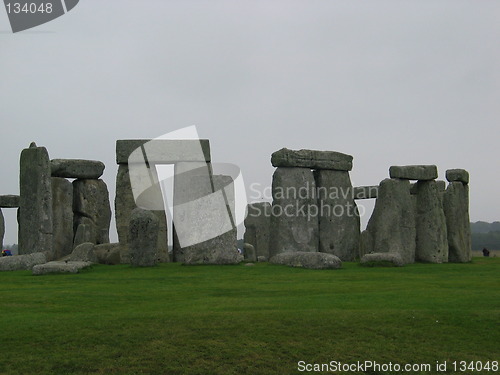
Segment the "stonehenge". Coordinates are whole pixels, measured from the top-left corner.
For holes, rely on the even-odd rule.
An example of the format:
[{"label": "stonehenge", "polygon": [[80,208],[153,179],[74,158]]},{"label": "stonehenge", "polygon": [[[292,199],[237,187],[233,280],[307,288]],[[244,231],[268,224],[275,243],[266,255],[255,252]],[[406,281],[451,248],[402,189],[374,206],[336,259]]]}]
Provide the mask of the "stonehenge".
[{"label": "stonehenge", "polygon": [[272,154],[270,163],[277,168],[274,173],[272,190],[273,194],[269,255],[271,257],[284,252],[320,252],[335,255],[343,261],[352,261],[358,256],[360,239],[360,221],[349,173],[352,168],[352,156],[338,152],[330,151],[301,150],[295,151],[284,148]]},{"label": "stonehenge", "polygon": [[[175,261],[190,265],[205,264],[239,264],[244,258],[237,252],[236,194],[233,176],[214,173],[208,140],[139,140],[117,140],[115,154],[118,167],[114,200],[116,225],[119,243],[110,244],[111,207],[108,187],[102,178],[105,168],[104,163],[94,160],[72,159],[50,159],[47,149],[33,143],[20,154],[19,195],[0,195],[0,243],[2,247],[5,228],[2,209],[17,208],[19,231],[19,256],[0,258],[0,270],[31,269],[36,265],[48,263],[46,267],[37,266],[36,274],[56,272],[74,272],[78,267],[61,266],[60,261],[100,263],[110,265],[126,263],[136,266],[152,266],[160,262]],[[438,179],[438,170],[436,165],[415,165],[389,166],[389,176],[375,186],[353,186],[350,175],[353,165],[353,156],[334,151],[294,150],[284,148],[271,154],[271,164],[275,169],[272,180],[272,202],[262,201],[248,204],[243,238],[246,260],[252,262],[268,260],[272,263],[316,269],[341,267],[342,262],[359,261],[369,264],[387,262],[399,266],[417,262],[443,263],[448,262],[470,262],[472,258],[469,219],[469,173],[463,169],[446,170],[446,182]],[[173,165],[171,216],[167,215],[167,203],[164,199],[164,182],[156,167],[165,164]],[[357,200],[375,199],[375,206],[365,230],[361,230]],[[172,249],[168,248],[168,230],[172,233]]]},{"label": "stonehenge", "polygon": [[129,240],[129,245],[130,261],[132,266],[147,267],[154,266],[158,262],[157,249],[157,242],[159,223],[159,219],[153,212],[139,208],[137,208],[132,211],[130,221],[128,242]]}]

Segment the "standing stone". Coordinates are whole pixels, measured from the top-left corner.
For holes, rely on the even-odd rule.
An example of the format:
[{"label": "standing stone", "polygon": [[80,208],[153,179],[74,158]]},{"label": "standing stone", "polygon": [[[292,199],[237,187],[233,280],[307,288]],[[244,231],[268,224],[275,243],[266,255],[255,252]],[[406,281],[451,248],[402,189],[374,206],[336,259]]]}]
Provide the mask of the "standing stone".
[{"label": "standing stone", "polygon": [[417,211],[416,220],[417,236],[416,259],[423,262],[438,263],[448,262],[448,247],[446,221],[440,196],[438,183],[433,180],[428,181],[418,181],[416,185],[417,187]]},{"label": "standing stone", "polygon": [[256,262],[257,260],[256,252],[254,246],[248,243],[244,243],[243,247],[243,251],[245,260],[252,262]]},{"label": "standing stone", "polygon": [[270,257],[288,251],[317,252],[319,244],[318,231],[317,203],[315,196],[315,183],[313,172],[308,168],[295,168],[279,167],[274,171],[272,186],[273,204],[272,208],[271,225]]},{"label": "standing stone", "polygon": [[111,211],[110,207],[108,190],[106,185],[103,180],[83,179],[78,179],[73,182],[73,201],[74,223],[74,228],[77,229],[79,224],[85,224],[93,226],[95,237],[90,242],[97,244],[109,243],[109,232],[111,216]]},{"label": "standing stone", "polygon": [[365,254],[370,253],[392,253],[399,254],[405,264],[412,263],[415,261],[416,242],[416,230],[414,206],[410,194],[410,184],[408,180],[398,179],[385,179],[380,183],[378,194],[373,213],[368,223],[366,233],[363,234],[363,251]]},{"label": "standing stone", "polygon": [[244,221],[245,229],[244,238],[244,242],[253,245],[255,249],[257,257],[263,256],[269,259],[270,224],[271,218],[271,204],[268,202],[258,202],[256,203],[252,203],[247,206],[247,215]]},{"label": "standing stone", "polygon": [[87,224],[83,223],[80,223],[76,229],[72,248],[74,249],[78,246],[83,243],[93,243],[94,239],[96,238],[94,225],[89,221],[88,220]]},{"label": "standing stone", "polygon": [[[118,170],[116,181],[115,208],[115,218],[117,231],[122,253],[124,258],[123,261],[128,263],[128,238],[130,218],[132,212],[137,206],[135,202],[131,186],[129,168],[127,164],[120,164]],[[165,211],[156,210],[152,212],[156,215],[159,221],[157,251],[161,262],[169,262],[168,249],[168,236],[167,221]]]},{"label": "standing stone", "polygon": [[66,178],[52,177],[52,200],[53,222],[53,244],[54,258],[57,259],[69,254],[73,248],[73,212],[72,208],[73,200],[73,186]]},{"label": "standing stone", "polygon": [[19,217],[19,254],[29,254],[37,252],[52,252],[53,221],[52,220],[52,198],[50,161],[48,153],[45,147],[38,147],[33,143],[29,148],[25,149],[21,152],[20,163],[20,184]]},{"label": "standing stone", "polygon": [[132,211],[129,227],[129,243],[130,261],[132,266],[148,267],[153,266],[157,263],[158,259],[157,248],[159,222],[158,218],[153,212],[137,208]]},{"label": "standing stone", "polygon": [[3,250],[3,241],[5,233],[5,222],[2,210],[0,209],[0,250]]},{"label": "standing stone", "polygon": [[318,170],[314,172],[318,196],[319,226],[319,251],[323,253],[327,253],[335,255],[343,261],[352,261],[359,256],[360,240],[360,218],[356,203],[354,201],[353,189],[348,171],[322,170]]},{"label": "standing stone", "polygon": [[454,181],[449,184],[444,196],[444,211],[447,225],[448,245],[449,252],[448,257],[449,262],[461,263],[466,262],[470,262],[472,258],[471,243],[470,221],[469,216],[469,189],[467,184]]},{"label": "standing stone", "polygon": [[232,215],[234,211],[234,188],[232,179],[228,176],[212,176],[211,165],[207,163],[182,162],[175,165],[174,193],[174,253],[175,261],[190,264],[231,264],[240,262],[236,248],[236,229]]}]

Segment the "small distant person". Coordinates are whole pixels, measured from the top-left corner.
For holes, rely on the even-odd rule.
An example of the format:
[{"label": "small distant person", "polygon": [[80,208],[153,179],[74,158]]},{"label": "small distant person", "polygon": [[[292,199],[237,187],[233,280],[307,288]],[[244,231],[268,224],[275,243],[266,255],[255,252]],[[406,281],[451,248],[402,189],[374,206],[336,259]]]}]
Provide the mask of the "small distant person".
[{"label": "small distant person", "polygon": [[11,250],[5,249],[3,250],[2,251],[2,256],[12,256]]},{"label": "small distant person", "polygon": [[490,252],[487,248],[483,248],[482,253],[483,251],[483,255],[484,257],[488,257],[490,256]]}]

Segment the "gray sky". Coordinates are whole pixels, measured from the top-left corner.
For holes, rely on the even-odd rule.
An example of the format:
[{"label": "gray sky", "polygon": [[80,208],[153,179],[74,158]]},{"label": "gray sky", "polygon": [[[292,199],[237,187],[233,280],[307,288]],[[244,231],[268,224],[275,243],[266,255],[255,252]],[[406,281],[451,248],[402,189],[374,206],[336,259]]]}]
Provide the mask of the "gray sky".
[{"label": "gray sky", "polygon": [[[273,171],[269,155],[282,147],[341,151],[354,156],[353,185],[373,185],[387,177],[390,165],[437,164],[442,179],[447,168],[466,168],[471,174],[471,220],[500,221],[500,197],[498,190],[500,115],[500,1],[423,0],[367,1],[170,1],[82,0],[71,12],[47,24],[12,35],[5,10],[0,9],[0,123],[2,146],[0,194],[18,194],[19,153],[33,141],[47,147],[51,158],[83,158],[101,160],[106,164],[104,178],[114,200],[116,139],[151,138],[194,124],[202,138],[210,138],[213,161],[233,163],[241,167],[246,184],[270,185]],[[4,209],[7,223],[5,243],[18,242],[14,210]]]}]

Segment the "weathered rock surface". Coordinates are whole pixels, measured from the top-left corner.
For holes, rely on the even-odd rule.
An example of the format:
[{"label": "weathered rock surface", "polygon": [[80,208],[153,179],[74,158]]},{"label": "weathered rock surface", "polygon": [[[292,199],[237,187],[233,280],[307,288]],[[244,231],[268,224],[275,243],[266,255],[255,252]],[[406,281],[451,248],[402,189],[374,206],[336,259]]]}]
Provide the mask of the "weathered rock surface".
[{"label": "weathered rock surface", "polygon": [[5,233],[5,222],[3,214],[1,208],[0,210],[0,251],[3,250],[3,241]]},{"label": "weathered rock surface", "polygon": [[417,205],[416,226],[417,230],[416,253],[416,259],[423,262],[438,263],[448,262],[448,246],[446,221],[443,209],[443,205],[438,185],[436,181],[417,181]]},{"label": "weathered rock surface", "polygon": [[195,250],[188,249],[185,253],[184,264],[191,265],[199,265],[203,264],[218,265],[224,265],[237,264],[243,261],[243,257],[236,249],[230,250],[223,248],[214,247],[210,249],[205,249],[201,252],[200,249],[193,249]]},{"label": "weathered rock surface", "polygon": [[395,178],[413,180],[433,180],[437,178],[438,174],[437,167],[434,165],[409,165],[407,166],[391,166],[389,172],[391,178]]},{"label": "weathered rock surface", "polygon": [[157,247],[159,222],[158,218],[153,212],[137,208],[132,211],[129,227],[129,249],[131,266],[150,267],[156,265],[158,261]]},{"label": "weathered rock surface", "polygon": [[[132,212],[137,206],[135,202],[130,181],[129,167],[125,164],[119,165],[116,181],[115,208],[115,218],[118,235],[124,262],[129,264],[128,257],[128,238],[130,218]],[[152,211],[156,215],[159,221],[157,251],[162,263],[169,261],[168,254],[168,244],[167,221],[165,211]]]},{"label": "weathered rock surface", "polygon": [[454,181],[449,184],[444,196],[444,210],[447,226],[448,247],[449,251],[448,258],[449,262],[459,263],[470,262],[472,258],[471,243],[471,237],[469,213],[469,188],[465,183]]},{"label": "weathered rock surface", "polygon": [[0,208],[15,208],[19,207],[19,199],[20,199],[19,195],[0,195]]},{"label": "weathered rock surface", "polygon": [[363,234],[363,239],[362,252],[367,253],[392,253],[399,254],[405,264],[415,262],[416,240],[416,234],[415,211],[413,202],[410,193],[410,184],[408,180],[398,179],[385,179],[380,183],[378,195],[373,213],[367,225],[367,233]]},{"label": "weathered rock surface", "polygon": [[77,231],[78,225],[83,224],[93,225],[95,232],[95,237],[91,242],[95,244],[109,243],[109,233],[111,214],[108,189],[103,180],[82,179],[78,179],[73,182],[73,199],[74,227]]},{"label": "weathered rock surface", "polygon": [[71,159],[53,159],[51,162],[51,175],[54,177],[83,179],[98,179],[102,176],[105,166],[103,162],[91,160]]},{"label": "weathered rock surface", "polygon": [[52,200],[51,181],[50,162],[47,150],[43,147],[37,147],[33,144],[30,148],[25,149],[21,152],[20,163],[19,237],[19,254],[28,254],[38,252],[52,252],[52,247],[53,226],[52,217]]},{"label": "weathered rock surface", "polygon": [[468,184],[469,182],[469,172],[463,169],[451,169],[446,171],[446,179],[450,182],[463,182],[464,184]]},{"label": "weathered rock surface", "polygon": [[257,258],[257,262],[267,262],[267,258],[264,256],[258,256]]},{"label": "weathered rock surface", "polygon": [[339,269],[342,265],[342,261],[336,256],[331,254],[316,252],[284,252],[274,256],[270,259],[270,263],[311,269]]},{"label": "weathered rock surface", "polygon": [[296,251],[317,252],[319,245],[318,231],[319,229],[317,213],[317,202],[315,194],[315,183],[313,172],[307,168],[291,168],[279,167],[274,172],[272,185],[273,203],[271,220],[270,239],[270,257],[285,251]]},{"label": "weathered rock surface", "polygon": [[93,223],[89,220],[87,224],[82,223],[78,225],[75,234],[72,248],[74,249],[78,246],[84,243],[89,243],[87,242],[93,243],[95,239],[95,229]]},{"label": "weathered rock surface", "polygon": [[292,150],[284,148],[273,153],[271,157],[271,162],[274,167],[291,167],[315,169],[326,169],[348,171],[352,170],[352,156],[338,152],[330,151],[302,150]]},{"label": "weathered rock surface", "polygon": [[47,262],[47,257],[45,253],[41,252],[32,253],[23,255],[11,256],[0,257],[0,271],[32,270],[33,266],[38,264],[42,264]]},{"label": "weathered rock surface", "polygon": [[92,265],[92,262],[70,261],[66,262],[62,261],[54,261],[43,264],[35,265],[32,270],[33,275],[41,275],[59,273],[79,273],[80,270],[88,267]]},{"label": "weathered rock surface", "polygon": [[198,140],[117,140],[116,145],[116,158],[117,164],[125,164],[129,163],[129,158],[133,151],[142,146],[147,156],[149,163],[172,164],[177,162],[186,161],[198,162],[201,161],[210,161],[210,146],[208,138]]},{"label": "weathered rock surface", "polygon": [[372,199],[377,198],[378,194],[378,186],[360,186],[358,187],[354,187],[353,193],[354,197],[354,199]]},{"label": "weathered rock surface", "polygon": [[[234,202],[234,193],[232,185],[226,185],[226,177],[212,176],[211,164],[203,162],[183,162],[175,164],[174,194],[174,242],[173,253],[175,262],[194,263],[198,264],[203,258],[209,265],[214,263],[213,257],[220,258],[219,254],[227,250],[229,259],[236,249],[236,230],[231,213]],[[185,257],[190,252],[189,259]],[[220,189],[225,186],[229,188]]]},{"label": "weathered rock surface", "polygon": [[250,203],[247,207],[247,215],[244,221],[245,229],[244,238],[244,242],[254,246],[257,258],[259,256],[269,257],[270,228],[271,216],[271,204],[267,202]]},{"label": "weathered rock surface", "polygon": [[78,245],[68,257],[67,261],[77,261],[84,262],[97,263],[98,261],[97,257],[94,251],[95,244],[89,242]]},{"label": "weathered rock surface", "polygon": [[319,252],[332,254],[335,255],[343,261],[352,261],[359,256],[360,236],[360,219],[358,210],[353,198],[353,189],[349,175],[347,171],[323,170],[318,170],[314,172],[316,185],[318,193],[319,229]]},{"label": "weathered rock surface", "polygon": [[74,237],[73,232],[73,211],[72,207],[73,203],[73,186],[66,178],[52,177],[52,201],[53,223],[53,247],[54,259],[58,259],[71,253],[73,246],[73,241]]},{"label": "weathered rock surface", "polygon": [[258,261],[257,260],[256,252],[254,246],[248,243],[244,243],[243,251],[244,255],[244,259],[248,261],[254,262]]},{"label": "weathered rock surface", "polygon": [[390,263],[395,266],[401,267],[405,264],[403,260],[399,254],[393,253],[370,253],[372,254],[367,254],[362,257],[360,263],[363,264],[369,264],[374,266],[379,265],[386,265],[386,263]]},{"label": "weathered rock surface", "polygon": [[94,246],[94,252],[97,258],[97,262],[100,264],[117,265],[122,263],[121,249],[119,243],[109,243],[107,244],[102,244]]}]

